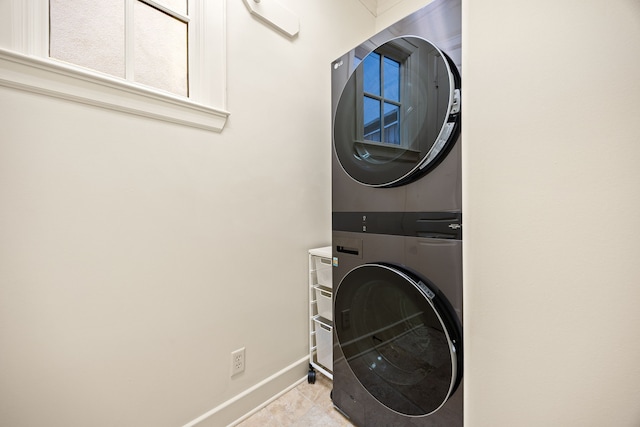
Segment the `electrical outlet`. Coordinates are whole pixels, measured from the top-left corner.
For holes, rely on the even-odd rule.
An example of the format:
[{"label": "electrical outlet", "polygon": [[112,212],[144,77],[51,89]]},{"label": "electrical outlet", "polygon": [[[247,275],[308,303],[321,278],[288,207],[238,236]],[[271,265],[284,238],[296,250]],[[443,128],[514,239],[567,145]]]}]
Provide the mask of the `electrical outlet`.
[{"label": "electrical outlet", "polygon": [[232,352],[231,355],[231,359],[232,363],[231,368],[231,377],[242,372],[245,370],[245,347],[239,349]]}]

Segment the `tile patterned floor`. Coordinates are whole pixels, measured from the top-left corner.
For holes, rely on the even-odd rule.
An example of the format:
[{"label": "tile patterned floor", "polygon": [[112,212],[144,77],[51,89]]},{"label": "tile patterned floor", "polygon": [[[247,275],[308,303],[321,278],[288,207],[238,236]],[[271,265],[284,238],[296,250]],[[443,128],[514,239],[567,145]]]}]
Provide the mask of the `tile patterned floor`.
[{"label": "tile patterned floor", "polygon": [[347,419],[334,409],[330,397],[332,382],[318,372],[315,384],[309,384],[306,380],[270,404],[242,422],[235,427],[350,427],[354,426]]}]

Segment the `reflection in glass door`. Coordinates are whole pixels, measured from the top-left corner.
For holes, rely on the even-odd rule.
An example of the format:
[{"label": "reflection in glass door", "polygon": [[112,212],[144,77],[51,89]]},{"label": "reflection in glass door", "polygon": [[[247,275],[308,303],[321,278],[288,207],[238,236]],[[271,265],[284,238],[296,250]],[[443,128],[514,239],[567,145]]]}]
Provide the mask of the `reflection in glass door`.
[{"label": "reflection in glass door", "polygon": [[362,57],[346,84],[337,103],[334,120],[334,146],[336,155],[343,169],[351,178],[363,184],[378,187],[402,185],[427,173],[443,158],[456,141],[459,119],[459,80],[455,66],[439,49],[426,40],[414,37],[401,37],[387,42]]},{"label": "reflection in glass door", "polygon": [[373,52],[363,60],[363,104],[364,108],[363,139],[367,141],[401,145],[400,126],[400,113],[401,109],[400,96],[401,81],[400,77],[401,63],[383,54]]}]

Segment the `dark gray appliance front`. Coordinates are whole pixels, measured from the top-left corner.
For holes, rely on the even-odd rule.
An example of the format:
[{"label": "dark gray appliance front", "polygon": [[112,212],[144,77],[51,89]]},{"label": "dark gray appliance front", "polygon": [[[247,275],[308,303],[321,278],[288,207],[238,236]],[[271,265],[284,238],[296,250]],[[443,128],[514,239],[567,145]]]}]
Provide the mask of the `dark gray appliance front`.
[{"label": "dark gray appliance front", "polygon": [[424,426],[462,427],[463,420],[462,266],[462,241],[455,239],[333,231],[334,277],[334,322],[333,405],[359,427]]},{"label": "dark gray appliance front", "polygon": [[377,34],[332,63],[332,179],[333,310],[333,405],[359,427],[437,427],[462,427],[463,420],[462,265],[461,115],[461,0],[437,0]]}]

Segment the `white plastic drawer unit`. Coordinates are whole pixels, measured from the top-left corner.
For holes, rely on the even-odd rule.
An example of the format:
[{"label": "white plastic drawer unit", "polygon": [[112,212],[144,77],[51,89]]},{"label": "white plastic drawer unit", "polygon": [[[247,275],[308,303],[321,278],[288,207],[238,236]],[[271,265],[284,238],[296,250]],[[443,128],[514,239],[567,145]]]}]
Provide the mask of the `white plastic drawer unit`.
[{"label": "white plastic drawer unit", "polygon": [[332,325],[323,319],[318,317],[317,316],[314,320],[317,351],[317,362],[330,370],[333,369]]},{"label": "white plastic drawer unit", "polygon": [[309,270],[308,282],[309,298],[309,368],[308,379],[309,383],[315,383],[316,370],[328,378],[332,380],[333,358],[333,298],[332,277],[333,273],[332,246],[327,246],[308,250]]}]

